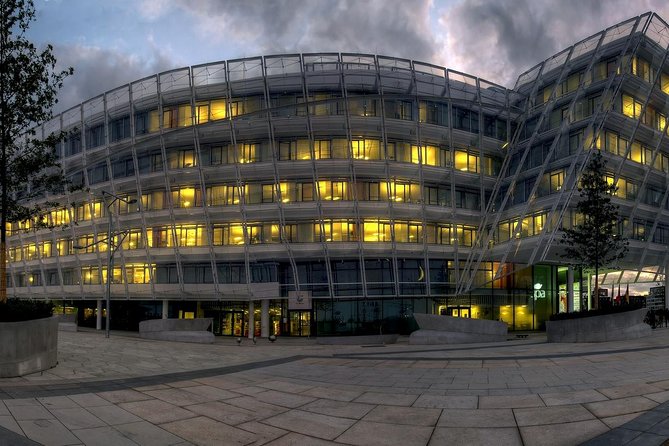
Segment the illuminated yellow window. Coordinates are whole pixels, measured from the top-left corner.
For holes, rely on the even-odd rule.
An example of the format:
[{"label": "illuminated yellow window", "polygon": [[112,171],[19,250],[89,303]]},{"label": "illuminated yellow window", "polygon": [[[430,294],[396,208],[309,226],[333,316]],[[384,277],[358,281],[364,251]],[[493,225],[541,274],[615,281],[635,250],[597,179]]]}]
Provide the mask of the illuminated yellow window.
[{"label": "illuminated yellow window", "polygon": [[24,258],[27,260],[32,260],[37,258],[37,249],[35,244],[34,243],[28,245],[24,247]]},{"label": "illuminated yellow window", "polygon": [[229,244],[244,244],[244,231],[242,225],[230,225],[229,232]]},{"label": "illuminated yellow window", "polygon": [[266,237],[264,241],[267,243],[279,243],[281,240],[281,235],[280,226],[277,224],[273,224],[269,225],[269,227],[270,231],[269,232],[269,237]]},{"label": "illuminated yellow window", "polygon": [[331,157],[330,150],[330,140],[321,140],[319,141],[314,141],[314,159],[328,159]]},{"label": "illuminated yellow window", "polygon": [[192,119],[191,106],[188,104],[184,105],[180,105],[178,108],[178,124],[177,122],[178,127],[184,127],[192,125]]},{"label": "illuminated yellow window", "polygon": [[[50,216],[51,214],[51,224],[55,226],[59,226],[69,224],[70,218],[69,211],[65,209],[58,209],[60,210],[51,211]],[[27,226],[26,229],[29,229],[31,226],[30,222],[26,221]]]},{"label": "illuminated yellow window", "polygon": [[295,183],[284,183],[279,183],[279,189],[281,196],[281,202],[286,203],[291,202],[289,201],[294,201],[295,197]]},{"label": "illuminated yellow window", "polygon": [[436,166],[440,165],[439,160],[439,155],[440,149],[435,146],[423,146],[411,145],[411,162],[415,164],[420,164]]},{"label": "illuminated yellow window", "polygon": [[629,159],[638,163],[642,163],[642,147],[640,143],[635,141],[631,145],[630,151],[628,157]]},{"label": "illuminated yellow window", "polygon": [[[584,150],[588,150],[592,147],[593,139],[592,133],[589,129],[584,139]],[[600,133],[595,141],[594,148],[601,150],[602,146],[602,140],[601,135]]]},{"label": "illuminated yellow window", "polygon": [[50,242],[43,242],[42,245],[42,256],[45,257],[51,257],[52,255],[52,243]]},{"label": "illuminated yellow window", "polygon": [[298,140],[296,146],[296,159],[301,160],[306,160],[311,159],[310,140]]},{"label": "illuminated yellow window", "polygon": [[195,118],[197,124],[203,124],[209,121],[209,104],[205,103],[197,103],[195,108],[196,112]]},{"label": "illuminated yellow window", "polygon": [[211,100],[209,109],[210,113],[210,120],[218,120],[223,119],[227,117],[227,113],[226,102],[224,99]]},{"label": "illuminated yellow window", "polygon": [[455,153],[455,167],[457,170],[476,173],[478,170],[478,156],[474,154],[465,151],[457,150]]},{"label": "illuminated yellow window", "polygon": [[149,132],[155,132],[159,131],[160,127],[159,115],[158,110],[151,110],[149,113]]},{"label": "illuminated yellow window", "polygon": [[560,171],[554,172],[550,174],[550,188],[552,192],[555,192],[560,191],[563,185],[564,179],[564,171]]},{"label": "illuminated yellow window", "polygon": [[409,242],[408,224],[403,222],[395,222],[394,226],[395,236],[395,241],[399,243],[404,243]]},{"label": "illuminated yellow window", "polygon": [[184,208],[191,207],[195,205],[195,196],[196,192],[195,188],[191,187],[185,187],[172,191],[172,195],[173,203],[174,207]]},{"label": "illuminated yellow window", "polygon": [[[123,272],[120,267],[114,267],[113,271],[112,272],[112,283],[116,284],[120,284],[123,283]],[[102,274],[103,282],[105,282],[106,284],[107,278],[107,268],[105,265],[102,270]]]},{"label": "illuminated yellow window", "polygon": [[175,227],[175,232],[178,244],[181,247],[191,247],[204,246],[206,243],[206,232],[202,226],[192,225],[183,225]]},{"label": "illuminated yellow window", "polygon": [[379,223],[376,221],[369,222],[368,220],[363,223],[363,240],[366,242],[374,242],[383,241],[383,235],[379,231]]},{"label": "illuminated yellow window", "polygon": [[666,123],[666,116],[659,112],[656,114],[657,118],[657,128],[660,132],[665,131]]},{"label": "illuminated yellow window", "polygon": [[509,222],[504,222],[499,224],[498,234],[499,242],[504,242],[508,240],[509,240],[510,236],[511,226]]},{"label": "illuminated yellow window", "polygon": [[628,95],[623,94],[625,95],[622,95],[622,108],[623,114],[629,117],[635,117],[634,108],[634,100],[635,99]]},{"label": "illuminated yellow window", "polygon": [[326,101],[330,98],[330,94],[325,93],[315,94],[312,100],[316,102],[316,103],[310,107],[311,113],[316,116],[324,116],[329,114],[329,106]]},{"label": "illuminated yellow window", "polygon": [[669,75],[665,74],[666,73],[661,73],[660,79],[660,83],[661,89],[664,93],[669,94]]},{"label": "illuminated yellow window", "polygon": [[355,159],[374,160],[380,159],[380,140],[351,140],[352,157]]},{"label": "illuminated yellow window", "polygon": [[546,214],[539,214],[534,216],[534,234],[536,235],[540,233],[543,229],[545,225],[545,222]]},{"label": "illuminated yellow window", "polygon": [[550,96],[552,92],[553,86],[551,85],[552,86],[545,87],[543,90],[543,96],[542,98],[543,102],[541,103],[547,103],[550,98]]},{"label": "illuminated yellow window", "polygon": [[467,226],[457,225],[456,228],[456,236],[458,244],[464,246],[472,246],[476,233],[475,229]]},{"label": "illuminated yellow window", "polygon": [[169,108],[165,107],[163,110],[163,120],[162,118],[163,129],[167,129],[175,127],[176,123],[176,119],[177,109],[175,108]]},{"label": "illuminated yellow window", "polygon": [[250,163],[258,161],[258,144],[239,144],[237,152],[237,159],[239,163]]}]

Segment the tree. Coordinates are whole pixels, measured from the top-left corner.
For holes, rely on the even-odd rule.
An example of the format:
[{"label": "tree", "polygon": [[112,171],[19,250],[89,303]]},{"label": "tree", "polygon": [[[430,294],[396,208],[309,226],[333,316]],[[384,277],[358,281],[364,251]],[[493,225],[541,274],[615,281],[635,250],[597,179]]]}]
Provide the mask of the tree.
[{"label": "tree", "polygon": [[606,162],[599,151],[595,151],[581,177],[578,189],[580,195],[580,199],[576,206],[578,218],[576,224],[572,228],[564,230],[562,243],[565,247],[564,257],[575,263],[590,269],[594,269],[595,275],[595,292],[594,307],[598,308],[598,275],[600,269],[626,256],[628,241],[618,233],[619,213],[619,207],[611,202],[611,198],[617,191],[617,185],[608,182],[605,176]]},{"label": "tree", "polygon": [[59,132],[45,137],[36,133],[37,126],[52,118],[51,108],[58,102],[56,96],[65,78],[73,73],[73,68],[57,72],[53,49],[50,45],[39,51],[25,36],[31,22],[35,20],[35,8],[32,0],[0,0],[0,302],[6,301],[7,223],[27,220],[44,221],[39,217],[52,203],[45,202],[41,205],[25,206],[25,200],[44,196],[46,192],[57,190],[63,187],[65,182],[54,148],[63,137]]}]

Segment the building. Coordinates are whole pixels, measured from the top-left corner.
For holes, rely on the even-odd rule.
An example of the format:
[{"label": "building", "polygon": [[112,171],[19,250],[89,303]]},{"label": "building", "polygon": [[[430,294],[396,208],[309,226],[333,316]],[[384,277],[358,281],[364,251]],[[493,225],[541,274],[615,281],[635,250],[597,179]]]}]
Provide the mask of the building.
[{"label": "building", "polygon": [[[49,214],[54,230],[31,229],[31,223],[12,224],[9,242],[9,295],[58,298],[79,309],[80,324],[94,324],[101,313],[111,258],[112,328],[136,328],[138,321],[152,317],[214,317],[214,332],[225,335],[324,335],[411,331],[413,311],[502,320],[515,330],[539,329],[551,313],[587,307],[588,280],[560,258],[559,228],[573,224],[577,179],[594,148],[604,153],[622,212],[621,231],[630,238],[630,254],[617,268],[634,271],[636,279],[664,280],[669,242],[669,142],[666,137],[669,108],[669,27],[659,16],[648,13],[603,30],[544,61],[520,76],[512,90],[472,76],[421,62],[364,54],[296,54],[225,61],[164,72],[109,91],[61,114],[40,129],[45,134],[63,129],[70,134],[58,149],[68,178],[86,189],[53,197],[64,205]],[[114,249],[109,256],[109,231]]]}]

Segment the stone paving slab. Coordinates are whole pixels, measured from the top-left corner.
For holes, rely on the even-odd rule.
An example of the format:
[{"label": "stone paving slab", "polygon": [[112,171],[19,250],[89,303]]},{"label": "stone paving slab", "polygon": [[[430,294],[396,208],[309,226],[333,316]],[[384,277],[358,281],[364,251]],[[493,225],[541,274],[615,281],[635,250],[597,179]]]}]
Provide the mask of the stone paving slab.
[{"label": "stone paving slab", "polygon": [[40,376],[0,380],[0,445],[11,436],[47,444],[272,444],[277,445],[302,444],[403,444],[531,445],[558,444],[660,444],[669,437],[669,330],[660,329],[647,339],[599,344],[546,344],[540,334],[531,339],[493,345],[435,346],[421,349],[401,343],[385,347],[319,346],[305,340],[234,344],[222,338],[212,345],[188,345],[114,336],[108,340],[96,333],[63,333],[59,366]]}]

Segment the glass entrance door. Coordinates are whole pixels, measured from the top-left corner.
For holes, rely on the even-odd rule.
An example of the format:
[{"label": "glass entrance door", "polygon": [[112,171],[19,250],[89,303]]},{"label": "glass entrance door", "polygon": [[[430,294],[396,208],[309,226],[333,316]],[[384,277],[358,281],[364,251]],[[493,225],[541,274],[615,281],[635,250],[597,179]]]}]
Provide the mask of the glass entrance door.
[{"label": "glass entrance door", "polygon": [[290,322],[289,333],[292,336],[310,336],[310,332],[311,316],[309,311],[291,311],[289,317]]},{"label": "glass entrance door", "polygon": [[221,335],[234,336],[244,336],[244,311],[227,311],[222,313],[221,318]]}]

